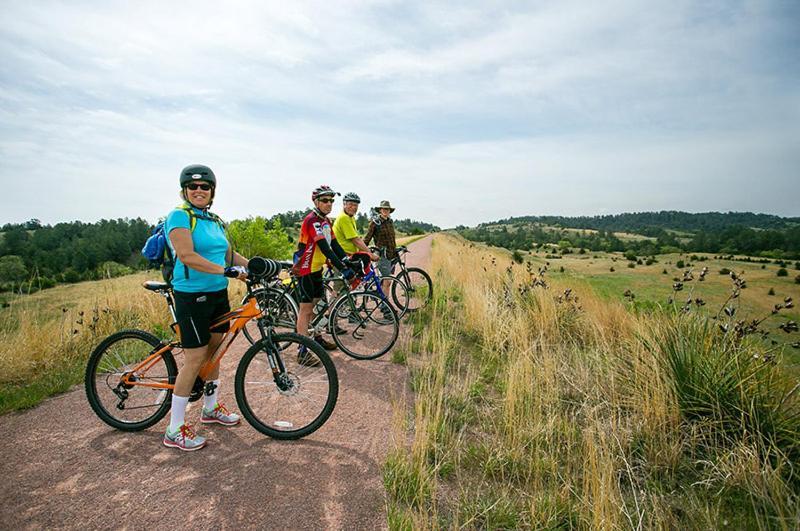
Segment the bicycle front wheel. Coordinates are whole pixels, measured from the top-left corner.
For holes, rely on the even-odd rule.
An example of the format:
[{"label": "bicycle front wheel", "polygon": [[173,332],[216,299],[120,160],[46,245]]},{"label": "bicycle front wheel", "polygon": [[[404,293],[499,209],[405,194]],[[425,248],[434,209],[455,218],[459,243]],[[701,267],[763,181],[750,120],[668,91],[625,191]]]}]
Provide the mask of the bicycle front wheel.
[{"label": "bicycle front wheel", "polygon": [[[398,278],[407,286],[409,300],[408,307],[408,311],[413,312],[425,307],[432,299],[433,293],[433,283],[428,273],[419,268],[414,267],[410,267],[400,272]],[[403,297],[400,292],[396,293],[393,289],[391,297]]]},{"label": "bicycle front wheel", "polygon": [[375,359],[385,354],[395,345],[399,332],[399,319],[389,303],[385,300],[371,292],[352,292],[341,297],[335,304],[331,312],[332,330],[332,335],[337,347],[348,355],[357,359]]},{"label": "bicycle front wheel", "polygon": [[[85,389],[89,403],[100,419],[115,428],[125,431],[139,431],[154,425],[166,415],[171,405],[172,389],[151,386],[174,384],[178,371],[174,358],[169,350],[164,351],[138,371],[133,369],[163,346],[157,337],[145,331],[132,329],[118,332],[105,339],[90,355],[85,374]],[[127,376],[130,383],[123,383],[122,376]]]},{"label": "bicycle front wheel", "polygon": [[[408,288],[405,283],[398,278],[393,276],[386,276],[375,279],[375,283],[380,282],[384,299],[390,304],[396,313],[398,319],[402,319],[408,310],[411,300],[412,293]],[[367,290],[380,296],[376,289],[373,291]]]},{"label": "bicycle front wheel", "polygon": [[[338,397],[338,379],[335,366],[325,350],[310,338],[293,333],[272,335],[272,343],[265,340],[257,341],[242,357],[235,376],[235,392],[238,405],[245,419],[259,432],[277,439],[296,439],[309,435],[322,426],[332,413]],[[274,372],[270,363],[271,356],[279,369]]]},{"label": "bicycle front wheel", "polygon": [[[257,302],[277,333],[289,333],[295,330],[298,313],[298,306],[288,291],[272,287],[255,290],[252,294],[248,294],[242,302],[243,306],[250,297],[256,297]],[[241,331],[251,345],[262,338],[258,327],[257,319],[250,320]]]}]

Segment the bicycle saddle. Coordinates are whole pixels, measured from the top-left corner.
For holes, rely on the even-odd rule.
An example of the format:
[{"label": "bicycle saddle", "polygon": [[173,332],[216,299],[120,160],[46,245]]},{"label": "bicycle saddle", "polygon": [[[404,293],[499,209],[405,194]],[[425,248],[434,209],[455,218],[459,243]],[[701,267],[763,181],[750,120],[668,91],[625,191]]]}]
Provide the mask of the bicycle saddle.
[{"label": "bicycle saddle", "polygon": [[143,287],[148,290],[156,292],[160,292],[167,291],[171,289],[171,285],[167,283],[163,282],[151,281],[146,281],[143,283]]}]

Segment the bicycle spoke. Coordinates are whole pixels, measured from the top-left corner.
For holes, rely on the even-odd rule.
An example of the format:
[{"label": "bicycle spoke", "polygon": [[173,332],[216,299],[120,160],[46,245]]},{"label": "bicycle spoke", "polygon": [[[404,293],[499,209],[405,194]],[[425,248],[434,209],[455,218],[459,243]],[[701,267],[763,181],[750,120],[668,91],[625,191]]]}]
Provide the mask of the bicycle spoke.
[{"label": "bicycle spoke", "polygon": [[341,350],[350,356],[360,359],[371,359],[384,354],[395,344],[399,330],[399,326],[396,315],[388,303],[375,294],[368,292],[356,292],[349,294],[347,299],[338,302],[332,314],[334,321],[334,326],[347,332],[334,335],[334,339]]},{"label": "bicycle spoke", "polygon": [[[263,343],[257,343],[246,352],[237,371],[236,382],[237,400],[242,411],[249,422],[260,431],[274,437],[285,438],[296,438],[317,429],[331,412],[338,392],[338,382],[334,367],[321,347],[306,337],[293,334],[277,334],[274,341],[282,344],[285,352],[281,357],[286,370],[275,377],[264,356],[266,348]],[[301,365],[293,356],[304,356],[310,361],[322,362],[319,367],[308,367]],[[300,345],[305,349],[302,354],[296,354]]]},{"label": "bicycle spoke", "polygon": [[[155,336],[142,331],[132,330],[119,332],[110,336],[97,347],[90,357],[87,369],[85,382],[87,395],[91,406],[101,419],[112,426],[125,430],[140,430],[150,426],[162,418],[168,411],[170,390],[158,387],[137,384],[172,383],[177,373],[177,368],[169,350],[151,359],[152,352],[162,344]],[[131,369],[148,359],[145,369],[132,373]],[[125,375],[130,375],[131,381],[125,385],[122,380]]]}]

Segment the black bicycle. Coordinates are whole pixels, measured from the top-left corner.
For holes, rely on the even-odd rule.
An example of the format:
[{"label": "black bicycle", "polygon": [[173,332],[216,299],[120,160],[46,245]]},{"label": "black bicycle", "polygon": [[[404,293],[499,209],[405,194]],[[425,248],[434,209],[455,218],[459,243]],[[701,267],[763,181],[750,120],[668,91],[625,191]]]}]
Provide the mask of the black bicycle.
[{"label": "black bicycle", "polygon": [[[325,296],[316,303],[310,324],[311,332],[315,334],[327,331],[341,351],[355,359],[374,359],[384,355],[394,346],[399,335],[399,317],[388,300],[373,292],[359,289],[361,278],[348,281],[339,275],[330,274],[323,276]],[[255,297],[259,306],[272,313],[277,327],[292,330],[296,327],[299,306],[295,297],[298,281],[293,273],[288,278],[274,280],[255,289],[245,296],[245,301]],[[256,337],[251,333],[249,323],[243,332],[249,341]],[[291,262],[279,262],[283,267],[291,271]],[[404,290],[398,289],[397,300],[402,301]]]},{"label": "black bicycle", "polygon": [[[394,284],[390,289],[393,301],[400,303],[404,297],[408,297],[408,312],[414,312],[428,305],[433,297],[433,283],[429,273],[418,267],[408,267],[405,263],[405,254],[409,252],[407,246],[397,246],[396,251],[396,256],[391,259],[392,271],[397,267],[399,271],[394,276],[405,285],[406,290],[402,290]],[[371,247],[372,251],[379,254],[382,258],[386,258],[386,248]]]}]

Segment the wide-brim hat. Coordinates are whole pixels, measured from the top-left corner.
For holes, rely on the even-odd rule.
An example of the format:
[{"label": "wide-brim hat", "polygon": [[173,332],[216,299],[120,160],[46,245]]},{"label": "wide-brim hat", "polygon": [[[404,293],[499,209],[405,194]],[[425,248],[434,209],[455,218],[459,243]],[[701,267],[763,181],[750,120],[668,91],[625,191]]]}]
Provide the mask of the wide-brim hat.
[{"label": "wide-brim hat", "polygon": [[379,209],[385,208],[389,208],[390,212],[394,212],[395,208],[391,206],[390,202],[387,200],[382,200],[379,205],[375,207],[373,207],[373,210],[377,212],[381,210]]}]

